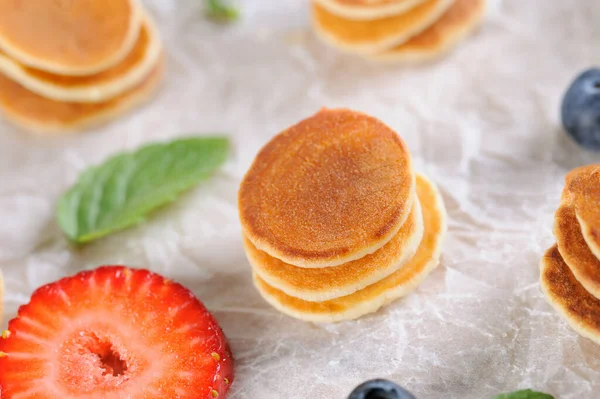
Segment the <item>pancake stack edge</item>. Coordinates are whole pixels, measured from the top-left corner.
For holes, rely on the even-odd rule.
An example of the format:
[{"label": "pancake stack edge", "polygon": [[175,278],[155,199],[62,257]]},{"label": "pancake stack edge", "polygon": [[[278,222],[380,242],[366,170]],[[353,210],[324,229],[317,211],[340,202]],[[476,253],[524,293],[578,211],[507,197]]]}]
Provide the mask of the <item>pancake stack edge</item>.
[{"label": "pancake stack edge", "polygon": [[565,187],[562,194],[561,203],[555,215],[554,232],[557,243],[545,253],[540,264],[541,273],[540,278],[541,287],[548,301],[570,325],[579,334],[600,344],[600,205],[600,165],[590,165],[575,169],[567,175]]}]

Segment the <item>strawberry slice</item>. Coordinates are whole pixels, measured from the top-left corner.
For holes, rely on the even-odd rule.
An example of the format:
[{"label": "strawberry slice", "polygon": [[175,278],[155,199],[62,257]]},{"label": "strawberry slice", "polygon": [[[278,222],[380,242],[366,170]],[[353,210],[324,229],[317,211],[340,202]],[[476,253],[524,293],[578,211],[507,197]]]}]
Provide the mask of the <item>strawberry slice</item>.
[{"label": "strawberry slice", "polygon": [[0,391],[2,399],[126,399],[199,399],[224,398],[233,378],[233,359],[225,337],[216,321],[197,298],[186,288],[149,271],[132,269],[120,266],[105,266],[92,271],[86,271],[40,288],[34,292],[29,304],[22,306],[17,317],[10,321],[8,329],[0,336]]}]

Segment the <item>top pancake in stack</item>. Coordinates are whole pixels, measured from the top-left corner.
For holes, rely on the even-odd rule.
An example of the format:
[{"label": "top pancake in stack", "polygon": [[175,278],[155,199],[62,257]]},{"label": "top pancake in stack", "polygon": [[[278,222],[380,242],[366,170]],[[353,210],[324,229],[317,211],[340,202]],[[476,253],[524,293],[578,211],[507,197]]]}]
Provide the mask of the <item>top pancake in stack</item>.
[{"label": "top pancake in stack", "polygon": [[161,40],[151,19],[136,0],[66,0],[59,2],[48,0],[32,2],[15,2],[11,0],[0,0],[3,11],[0,17],[0,107],[9,119],[31,130],[46,132],[71,130],[106,121],[127,110],[149,97],[161,81],[163,69]]},{"label": "top pancake in stack", "polygon": [[138,4],[132,0],[68,0],[64,1],[46,0],[26,1],[0,0],[0,47],[13,58],[28,66],[53,73],[65,75],[89,75],[105,70],[117,64],[128,54],[138,37],[141,24],[141,11]]},{"label": "top pancake in stack", "polygon": [[600,165],[591,165],[576,169],[568,174],[560,206],[555,215],[554,232],[558,243],[546,253],[541,263],[541,285],[549,301],[568,321],[576,331],[600,344],[600,261],[597,234],[600,228],[598,222],[600,214]]},{"label": "top pancake in stack", "polygon": [[477,26],[484,14],[486,0],[313,0],[313,24],[318,35],[331,44],[340,49],[360,54],[372,59],[384,61],[419,61],[428,60],[443,54],[453,47]]},{"label": "top pancake in stack", "polygon": [[405,144],[395,132],[378,120],[364,114],[346,110],[330,110],[326,109],[279,134],[260,151],[240,187],[239,198],[240,217],[245,236],[258,249],[295,266],[308,268],[337,266],[375,252],[396,235],[409,215],[414,198],[415,186],[410,154]]}]

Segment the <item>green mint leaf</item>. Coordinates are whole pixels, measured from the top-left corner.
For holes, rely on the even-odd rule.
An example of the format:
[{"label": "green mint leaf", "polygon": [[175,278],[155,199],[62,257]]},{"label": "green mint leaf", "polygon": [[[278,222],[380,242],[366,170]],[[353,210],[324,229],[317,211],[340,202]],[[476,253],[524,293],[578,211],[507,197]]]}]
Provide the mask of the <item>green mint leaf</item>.
[{"label": "green mint leaf", "polygon": [[227,4],[226,0],[206,0],[206,13],[208,17],[214,20],[221,22],[229,22],[237,20],[239,17],[239,10],[231,5]]},{"label": "green mint leaf", "polygon": [[226,160],[229,145],[227,139],[222,137],[194,137],[181,139],[166,143],[156,143],[147,145],[134,152],[115,155],[99,166],[94,166],[83,172],[77,183],[62,196],[58,204],[58,223],[66,235],[72,240],[78,243],[85,243],[134,225],[144,220],[148,213],[176,199],[178,195],[193,187],[202,180],[206,178]]},{"label": "green mint leaf", "polygon": [[523,390],[515,392],[504,394],[496,396],[491,399],[555,399],[551,395],[538,392],[535,392],[531,390]]}]

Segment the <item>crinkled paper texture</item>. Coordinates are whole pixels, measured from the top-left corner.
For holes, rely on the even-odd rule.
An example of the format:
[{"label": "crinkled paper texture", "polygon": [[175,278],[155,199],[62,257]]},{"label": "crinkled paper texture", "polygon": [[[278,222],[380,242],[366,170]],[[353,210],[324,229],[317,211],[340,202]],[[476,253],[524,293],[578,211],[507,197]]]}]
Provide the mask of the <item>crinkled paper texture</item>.
[{"label": "crinkled paper texture", "polygon": [[[34,137],[3,122],[0,131],[0,264],[7,282],[5,324],[38,286],[79,271],[107,263],[146,267],[175,279],[190,287],[216,316],[233,346],[238,374],[230,398],[269,399],[344,399],[358,383],[373,377],[389,378],[403,384],[421,399],[455,398],[484,399],[503,391],[531,387],[549,392],[562,399],[597,398],[600,391],[600,347],[574,333],[548,304],[540,291],[538,263],[544,251],[553,243],[552,224],[566,172],[579,165],[600,161],[600,157],[579,149],[561,132],[558,109],[564,90],[574,76],[600,59],[600,3],[596,0],[491,0],[486,24],[445,60],[420,67],[378,66],[322,45],[311,33],[307,0],[243,0],[243,20],[227,27],[205,21],[200,0],[146,0],[147,7],[155,15],[167,46],[169,72],[160,97],[143,109],[107,127],[83,134],[53,138]],[[242,249],[236,206],[237,187],[258,149],[281,130],[324,107],[346,106],[377,116],[398,131],[408,143],[419,169],[438,183],[449,211],[449,233],[441,265],[414,294],[358,321],[319,326],[285,317],[266,304],[252,286],[250,268]],[[233,155],[220,173],[172,205],[154,214],[146,224],[77,249],[70,246],[55,223],[56,200],[86,166],[98,163],[111,154],[154,140],[167,140],[184,134],[228,133],[233,141]]]}]

